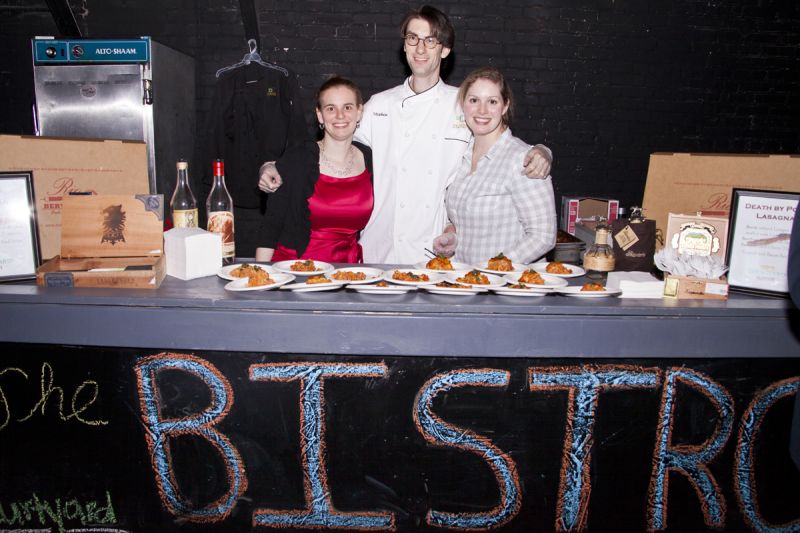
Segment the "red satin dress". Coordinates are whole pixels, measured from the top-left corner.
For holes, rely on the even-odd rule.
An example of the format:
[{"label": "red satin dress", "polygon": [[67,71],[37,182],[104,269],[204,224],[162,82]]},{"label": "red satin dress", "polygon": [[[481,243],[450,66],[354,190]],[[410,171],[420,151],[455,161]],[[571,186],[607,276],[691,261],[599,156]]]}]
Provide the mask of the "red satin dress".
[{"label": "red satin dress", "polygon": [[309,243],[304,253],[298,257],[297,252],[281,245],[276,247],[272,260],[277,261],[299,259],[311,259],[329,262],[350,263],[363,263],[362,247],[358,242],[359,232],[364,228],[370,217],[374,202],[370,173],[366,168],[361,174],[351,177],[339,178],[321,174],[316,183],[314,192],[308,201],[310,213],[311,231]]}]

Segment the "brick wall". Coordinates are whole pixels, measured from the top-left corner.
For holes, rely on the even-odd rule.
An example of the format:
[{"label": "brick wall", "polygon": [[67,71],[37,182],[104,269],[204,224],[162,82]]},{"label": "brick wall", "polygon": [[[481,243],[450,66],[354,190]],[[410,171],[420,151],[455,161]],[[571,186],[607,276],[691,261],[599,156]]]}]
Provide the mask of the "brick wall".
[{"label": "brick wall", "polygon": [[[456,86],[473,67],[490,64],[500,68],[511,81],[517,102],[513,132],[528,142],[546,142],[556,153],[554,172],[557,193],[614,196],[627,205],[641,202],[650,153],[657,151],[800,153],[799,103],[800,88],[800,2],[728,2],[721,0],[516,0],[489,2],[482,0],[441,0],[435,4],[449,14],[456,28],[456,43],[447,81]],[[357,0],[255,0],[264,57],[295,70],[302,84],[310,131],[313,127],[311,101],[314,90],[332,72],[354,78],[367,96],[400,83],[406,74],[397,27],[405,12],[419,3]],[[198,125],[202,125],[209,105],[217,69],[240,60],[247,50],[238,0],[70,0],[85,37],[104,38],[146,35],[197,58]],[[48,24],[40,9],[45,0],[26,2],[2,0],[0,14],[14,21],[8,38],[24,41]],[[3,88],[15,67],[0,67]],[[3,118],[2,128],[15,127]],[[23,14],[26,5],[33,11]]]}]

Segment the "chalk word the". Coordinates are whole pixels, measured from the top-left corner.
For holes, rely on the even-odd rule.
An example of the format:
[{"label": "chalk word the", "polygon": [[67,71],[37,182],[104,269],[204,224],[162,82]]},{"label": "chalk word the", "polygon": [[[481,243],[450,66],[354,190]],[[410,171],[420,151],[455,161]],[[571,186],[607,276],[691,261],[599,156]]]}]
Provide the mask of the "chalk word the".
[{"label": "chalk word the", "polygon": [[[75,389],[70,398],[70,404],[69,411],[65,414],[64,405],[66,395],[63,387],[54,385],[55,377],[52,366],[45,361],[41,367],[39,385],[40,389],[38,400],[25,415],[15,421],[24,422],[32,418],[37,412],[44,417],[49,401],[54,400],[59,419],[66,422],[73,419],[78,422],[90,426],[102,426],[107,425],[108,421],[96,419],[89,419],[83,415],[98,399],[99,387],[95,380],[85,380]],[[11,410],[9,400],[1,384],[0,387],[0,431],[6,428],[11,420]],[[26,381],[30,378],[27,373],[20,368],[12,367],[6,367],[0,371],[0,377],[6,375],[23,377]]]}]

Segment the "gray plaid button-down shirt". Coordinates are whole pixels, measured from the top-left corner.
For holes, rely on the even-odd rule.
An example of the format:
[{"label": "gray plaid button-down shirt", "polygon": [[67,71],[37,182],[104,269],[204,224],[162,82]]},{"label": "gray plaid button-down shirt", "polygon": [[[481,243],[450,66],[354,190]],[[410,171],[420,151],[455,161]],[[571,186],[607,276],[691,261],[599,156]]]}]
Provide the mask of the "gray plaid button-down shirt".
[{"label": "gray plaid button-down shirt", "polygon": [[517,263],[529,263],[547,253],[555,244],[557,222],[553,189],[550,175],[545,179],[530,179],[522,173],[524,158],[530,147],[507,129],[479,162],[474,173],[470,174],[475,139],[470,141],[454,181],[447,190],[445,202],[449,219],[455,226],[459,238],[454,260],[475,265],[485,264],[489,259],[501,252]]}]

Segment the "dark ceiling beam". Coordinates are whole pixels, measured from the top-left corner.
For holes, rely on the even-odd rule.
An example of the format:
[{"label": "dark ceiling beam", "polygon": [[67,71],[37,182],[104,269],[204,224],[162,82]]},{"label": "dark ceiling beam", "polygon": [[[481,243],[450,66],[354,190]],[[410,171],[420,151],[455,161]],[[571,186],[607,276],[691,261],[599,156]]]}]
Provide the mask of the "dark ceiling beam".
[{"label": "dark ceiling beam", "polygon": [[83,36],[77,24],[70,6],[67,0],[46,0],[47,4],[61,37],[68,38],[79,38]]}]

